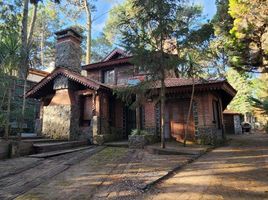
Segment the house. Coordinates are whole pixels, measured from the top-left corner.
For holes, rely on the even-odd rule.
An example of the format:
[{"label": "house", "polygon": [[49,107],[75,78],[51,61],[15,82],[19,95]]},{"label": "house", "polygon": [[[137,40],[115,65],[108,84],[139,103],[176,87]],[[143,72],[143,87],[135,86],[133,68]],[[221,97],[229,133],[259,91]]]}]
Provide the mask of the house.
[{"label": "house", "polygon": [[223,115],[224,122],[225,128],[226,133],[229,134],[242,134],[242,130],[241,123],[242,115],[241,113],[230,110],[224,110]]},{"label": "house", "polygon": [[[131,56],[119,49],[116,49],[100,62],[87,65],[81,67],[81,42],[82,38],[74,29],[66,29],[56,33],[57,37],[56,51],[55,70],[27,92],[27,98],[41,99],[40,116],[42,123],[42,135],[53,138],[74,140],[85,139],[89,139],[95,143],[102,143],[105,141],[127,138],[131,130],[135,128],[136,124],[136,113],[113,94],[114,88],[127,86],[129,82],[134,81],[137,79],[143,80],[147,76],[131,63]],[[189,139],[193,141],[205,140],[207,144],[224,137],[223,115],[223,111],[236,93],[232,86],[225,80],[214,80],[196,80],[194,103],[190,119],[190,124]],[[167,98],[166,105],[166,122],[165,138],[173,138],[179,141],[183,139],[186,125],[186,119],[192,87],[192,81],[188,79],[179,79],[171,75],[165,81]],[[151,89],[153,95],[149,98],[144,100],[141,107],[141,127],[149,132],[153,134],[159,134],[160,122],[161,113],[157,96],[158,96],[160,85],[156,82]],[[81,75],[82,69],[88,72],[86,77]]]}]

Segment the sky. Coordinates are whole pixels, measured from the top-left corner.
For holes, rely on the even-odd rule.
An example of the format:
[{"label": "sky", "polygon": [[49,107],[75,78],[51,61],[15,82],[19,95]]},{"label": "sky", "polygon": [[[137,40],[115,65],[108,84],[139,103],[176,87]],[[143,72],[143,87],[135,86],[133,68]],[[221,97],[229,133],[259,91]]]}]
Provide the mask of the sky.
[{"label": "sky", "polygon": [[[98,36],[100,32],[102,32],[104,26],[106,21],[108,18],[109,10],[111,10],[115,5],[119,4],[124,0],[99,0],[95,3],[96,7],[96,12],[93,13],[93,20],[92,32],[93,38],[97,37]],[[208,19],[211,19],[216,12],[215,0],[190,0],[193,2],[197,4],[199,4],[203,6],[204,14]]]}]

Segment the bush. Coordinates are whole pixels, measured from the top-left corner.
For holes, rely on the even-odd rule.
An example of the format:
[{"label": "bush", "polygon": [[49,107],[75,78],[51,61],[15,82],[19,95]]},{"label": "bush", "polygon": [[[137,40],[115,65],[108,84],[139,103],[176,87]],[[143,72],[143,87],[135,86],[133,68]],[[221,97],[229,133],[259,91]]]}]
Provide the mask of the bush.
[{"label": "bush", "polygon": [[150,134],[146,131],[144,130],[133,129],[131,132],[132,137],[133,136],[138,135],[144,135],[145,136]]},{"label": "bush", "polygon": [[131,133],[131,136],[143,136],[145,139],[147,144],[152,144],[158,142],[158,137],[156,135],[152,134],[151,134],[145,130],[142,130],[138,131],[137,129],[133,129]]}]

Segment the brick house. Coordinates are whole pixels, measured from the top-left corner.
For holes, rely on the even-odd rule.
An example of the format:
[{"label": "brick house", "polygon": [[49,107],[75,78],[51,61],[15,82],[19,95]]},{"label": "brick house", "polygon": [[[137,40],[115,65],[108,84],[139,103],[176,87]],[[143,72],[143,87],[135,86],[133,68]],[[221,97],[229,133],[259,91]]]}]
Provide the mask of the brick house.
[{"label": "brick house", "polygon": [[[117,87],[124,87],[131,81],[146,78],[144,73],[138,71],[136,67],[131,64],[131,57],[120,49],[116,49],[100,62],[87,65],[81,67],[81,50],[80,45],[82,38],[77,32],[71,29],[67,29],[56,33],[57,37],[55,70],[27,92],[27,97],[30,98],[40,99],[41,103],[40,114],[40,119],[42,122],[42,134],[49,137],[73,140],[84,139],[89,139],[96,143],[101,143],[105,141],[127,138],[129,133],[136,125],[136,113],[125,105],[121,100],[116,98],[112,91]],[[196,85],[193,109],[190,120],[190,138],[193,142],[204,138],[210,142],[224,137],[224,129],[222,112],[234,96],[236,92],[230,84],[225,80],[196,80]],[[165,80],[167,101],[166,102],[166,122],[165,138],[174,138],[179,141],[183,138],[184,130],[186,126],[186,118],[192,86],[192,81],[188,79],[179,79],[171,75]],[[161,114],[157,98],[160,86],[156,83],[151,89],[153,92],[150,98],[145,99],[141,107],[141,127],[149,132],[153,134],[159,134],[160,118]],[[88,72],[86,77],[81,75],[81,70]]]}]

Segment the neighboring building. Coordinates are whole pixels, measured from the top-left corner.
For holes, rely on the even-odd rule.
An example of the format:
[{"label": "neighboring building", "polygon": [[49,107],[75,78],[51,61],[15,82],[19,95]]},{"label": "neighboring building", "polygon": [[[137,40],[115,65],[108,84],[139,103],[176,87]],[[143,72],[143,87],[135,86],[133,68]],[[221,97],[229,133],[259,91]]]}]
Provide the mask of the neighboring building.
[{"label": "neighboring building", "polygon": [[39,82],[45,77],[49,74],[48,72],[36,69],[30,68],[28,73],[27,80],[29,82],[30,82],[35,85],[35,84]]},{"label": "neighboring building", "polygon": [[[13,90],[12,91],[13,97],[11,101],[11,114],[10,121],[11,135],[16,134],[17,134],[19,127],[20,127],[18,121],[18,116],[20,116],[22,103],[23,99],[24,81],[15,76],[11,77],[14,81],[14,85],[12,86]],[[40,105],[39,101],[32,99],[27,99],[26,101],[25,114],[25,118],[24,123],[22,126],[23,130],[27,132],[34,132],[35,130],[35,122],[37,117],[38,119]],[[35,69],[29,69],[29,72],[27,78],[27,90],[31,88],[42,79],[50,73]],[[6,97],[1,95],[5,95],[6,91],[3,91],[0,95],[1,100],[6,99]],[[3,136],[4,132],[4,127],[0,127],[0,136]]]},{"label": "neighboring building", "polygon": [[[56,33],[57,37],[55,70],[27,92],[27,97],[41,100],[40,118],[42,123],[42,134],[48,137],[73,140],[89,138],[95,143],[101,143],[108,140],[127,138],[129,133],[136,125],[136,113],[128,107],[120,100],[115,97],[113,90],[118,87],[124,87],[131,81],[146,79],[147,75],[131,64],[131,56],[127,55],[123,50],[116,49],[112,52],[101,62],[82,66],[82,69],[87,71],[87,77],[81,76],[81,48],[80,46],[82,38],[77,32],[71,29],[66,29]],[[196,80],[195,93],[193,108],[190,119],[190,123],[189,140],[196,141],[202,140],[206,143],[211,143],[218,139],[222,139],[224,134],[223,117],[222,112],[235,95],[237,93],[230,84],[225,80]],[[184,132],[192,87],[192,81],[188,79],[183,79],[175,78],[172,75],[165,80],[167,101],[166,102],[166,138],[174,138],[179,141],[183,139]],[[160,120],[161,115],[157,96],[158,96],[160,86],[157,82],[151,87],[152,95],[142,103],[141,110],[141,127],[149,132],[153,134],[159,134]]]},{"label": "neighboring building", "polygon": [[241,122],[242,116],[242,114],[237,112],[235,112],[231,110],[225,110],[223,113],[224,124],[225,126],[225,130],[227,134],[242,134],[242,129],[241,125],[242,121]]}]

